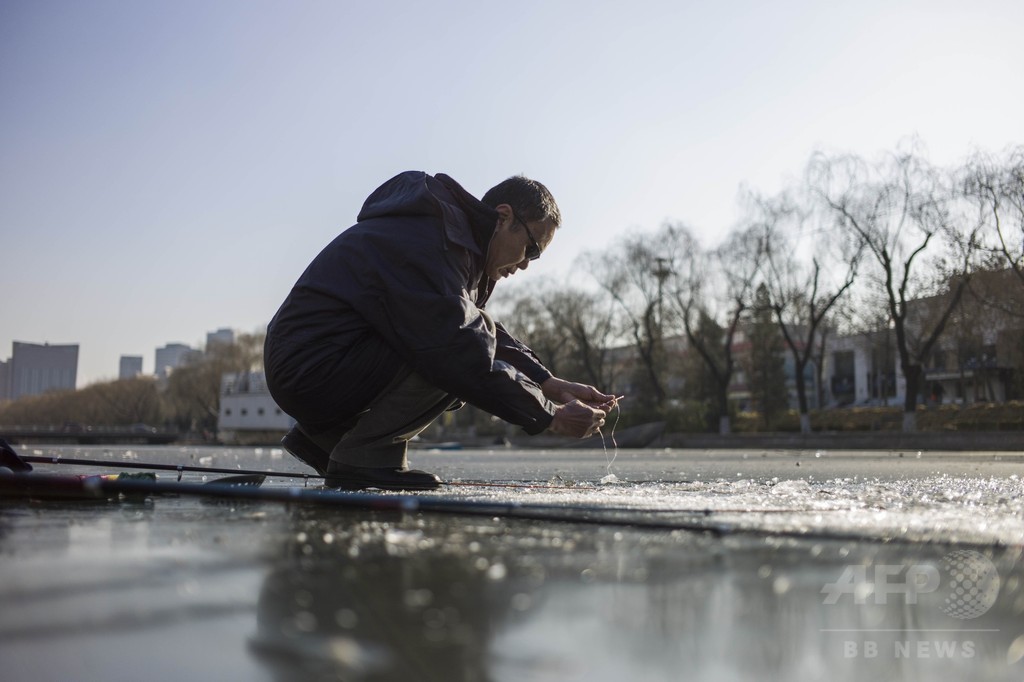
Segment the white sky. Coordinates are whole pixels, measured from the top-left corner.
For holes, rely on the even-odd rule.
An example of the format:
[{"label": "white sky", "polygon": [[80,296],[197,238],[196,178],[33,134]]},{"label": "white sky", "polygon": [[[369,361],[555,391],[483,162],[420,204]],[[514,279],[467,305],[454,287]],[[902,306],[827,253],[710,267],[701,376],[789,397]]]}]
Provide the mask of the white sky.
[{"label": "white sky", "polygon": [[78,386],[116,377],[119,355],[143,355],[145,371],[152,371],[154,349],[171,341],[201,345],[207,332],[226,326],[253,332],[267,323],[305,265],[337,232],[351,224],[366,194],[395,173],[409,169],[448,173],[477,195],[510,174],[524,173],[547,184],[559,201],[565,225],[544,257],[515,279],[567,275],[580,251],[605,248],[625,229],[655,230],[667,219],[686,221],[711,245],[735,223],[740,185],[770,194],[801,173],[812,151],[851,151],[871,158],[916,134],[938,164],[958,162],[976,149],[996,151],[1020,142],[1024,109],[1024,3],[1014,0],[808,2],[585,2],[533,1],[400,2],[0,0],[0,360],[10,356],[11,341],[80,343]]}]

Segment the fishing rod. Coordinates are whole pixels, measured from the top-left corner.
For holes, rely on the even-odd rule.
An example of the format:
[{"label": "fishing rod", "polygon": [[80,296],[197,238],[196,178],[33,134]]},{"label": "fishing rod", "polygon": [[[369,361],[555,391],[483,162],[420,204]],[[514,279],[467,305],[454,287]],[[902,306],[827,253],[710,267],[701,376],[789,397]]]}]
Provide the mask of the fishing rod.
[{"label": "fishing rod", "polygon": [[291,472],[284,472],[262,471],[237,468],[209,467],[175,464],[165,464],[138,462],[97,460],[81,458],[73,458],[58,456],[35,456],[19,455],[21,460],[32,463],[44,463],[57,465],[96,466],[163,471],[176,471],[180,482],[182,472],[199,473],[221,473],[258,475],[300,478],[323,478],[317,475]]},{"label": "fishing rod", "polygon": [[[15,455],[20,461],[60,465],[171,471],[177,472],[180,483],[183,472],[198,473],[229,474],[254,477],[258,476],[292,478],[303,478],[306,487],[310,479],[323,480],[323,476],[298,472],[264,471],[248,469],[135,462],[111,461],[79,458]],[[734,513],[776,514],[791,513],[817,513],[847,511],[843,509],[791,509],[717,508],[666,508],[654,509],[638,507],[600,506],[601,511],[618,513],[679,514],[704,515]],[[569,485],[474,481],[444,481],[444,486],[509,489],[594,491],[607,488],[589,485]],[[662,481],[630,481],[635,485],[657,483]],[[551,505],[558,509],[565,509],[566,505]]]},{"label": "fishing rod", "polygon": [[[111,461],[55,456],[32,456],[18,455],[19,459],[26,462],[65,465],[171,471],[179,473],[177,480],[181,481],[183,472],[228,474],[271,477],[302,478],[308,486],[309,479],[322,480],[323,476],[298,472],[284,472],[268,470],[237,469],[185,465]],[[476,481],[444,481],[443,485],[449,486],[481,488],[551,490],[594,491],[605,488],[591,485],[569,485]],[[695,509],[691,508],[643,509],[628,507],[604,507],[612,511],[643,511],[649,513],[782,513],[797,512],[818,513],[836,510],[804,509],[800,510],[786,509]],[[633,485],[656,483],[663,483],[660,481],[630,481]]]},{"label": "fishing rod", "polygon": [[[649,508],[641,507],[602,505],[531,504],[531,509],[548,509],[560,512],[585,509],[603,514],[643,514],[664,516],[672,514],[709,517],[713,515],[732,514],[778,514],[843,512],[847,509],[799,509],[787,508],[779,509],[688,507]],[[226,479],[215,479],[207,483],[228,482],[233,478],[237,479],[280,476],[319,480],[324,477],[313,474],[251,470],[133,462],[122,462],[72,458],[15,455],[21,460],[27,462],[87,466],[96,466],[177,471],[179,483],[182,471],[208,473],[226,473],[235,475]],[[450,481],[443,484],[447,486],[552,490],[594,491],[599,489],[593,486],[565,486],[542,484],[538,485],[473,481]],[[520,503],[512,503],[521,507]]]},{"label": "fishing rod", "polygon": [[692,521],[656,519],[635,516],[626,518],[616,517],[613,511],[593,506],[567,506],[524,503],[517,501],[486,501],[438,496],[339,491],[319,488],[235,486],[229,485],[216,486],[186,482],[167,482],[101,477],[84,477],[35,473],[0,473],[0,492],[31,497],[106,499],[117,495],[132,496],[163,494],[185,497],[228,499],[237,501],[272,502],[323,507],[380,511],[422,512],[601,525],[621,525],[666,530],[689,530],[719,535],[737,531],[736,525],[708,520]]},{"label": "fishing rod", "polygon": [[[150,463],[106,461],[90,459],[17,455],[10,447],[7,452],[11,462],[27,462],[84,466],[95,466],[177,471],[180,486],[182,472],[225,473],[234,475],[223,479],[215,479],[209,483],[249,480],[261,479],[270,476],[311,478],[320,479],[319,475],[289,472],[280,472]],[[656,509],[603,505],[590,507],[602,513],[654,514],[659,515],[676,514],[708,516],[712,514],[735,513],[790,513],[802,511],[818,513],[831,510],[755,509],[667,508]],[[557,489],[562,490],[591,491],[599,489],[592,486],[562,486],[545,484],[540,485],[470,481],[445,482],[448,486],[464,486],[498,488]],[[533,505],[534,508],[548,508],[560,511],[582,507],[558,504],[554,505]]]},{"label": "fishing rod", "polygon": [[[172,471],[178,472],[177,485],[181,485],[182,472],[229,474],[234,475],[223,479],[215,479],[207,483],[243,481],[247,476],[251,482],[257,477],[279,477],[302,478],[307,486],[309,478],[319,480],[324,478],[316,474],[207,467],[184,465],[95,460],[91,459],[19,455],[7,445],[4,463],[26,462],[76,466],[94,466]],[[849,510],[843,509],[786,508],[780,509],[732,508],[651,508],[602,505],[543,505],[533,504],[532,509],[550,509],[560,511],[585,509],[603,514],[643,514],[663,516],[672,514],[709,517],[713,515],[732,514],[778,514],[844,512]],[[445,486],[514,489],[594,491],[599,487],[582,485],[531,484],[503,482],[465,481],[446,481]],[[633,484],[652,483],[651,481],[632,481]],[[0,447],[7,444],[0,440]]]},{"label": "fishing rod", "polygon": [[[273,477],[302,478],[307,484],[310,479],[322,480],[324,476],[299,472],[262,471],[249,469],[153,463],[99,460],[83,458],[73,458],[58,456],[34,456],[18,455],[19,459],[25,462],[75,466],[95,466],[177,472],[179,482],[183,472],[249,475],[261,475]],[[445,485],[472,487],[516,488],[529,489],[551,489],[596,490],[594,486],[576,486],[545,484],[484,482],[485,481],[446,481]]]}]

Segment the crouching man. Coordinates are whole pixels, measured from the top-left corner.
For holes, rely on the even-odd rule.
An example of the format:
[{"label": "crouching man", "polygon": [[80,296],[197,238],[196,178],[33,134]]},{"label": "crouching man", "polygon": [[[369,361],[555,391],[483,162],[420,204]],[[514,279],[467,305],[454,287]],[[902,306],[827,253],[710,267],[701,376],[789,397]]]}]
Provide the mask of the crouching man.
[{"label": "crouching man", "polygon": [[311,263],[297,281],[268,327],[265,349],[266,378],[273,398],[298,423],[282,440],[285,449],[321,474],[329,487],[348,489],[424,490],[437,488],[441,481],[434,474],[408,469],[407,442],[446,410],[466,402],[534,434],[543,432],[587,438],[599,429],[615,399],[593,387],[553,377],[531,350],[491,319],[483,308],[498,281],[526,269],[549,246],[562,219],[553,196],[541,183],[519,176],[503,181],[478,200],[447,175],[409,171],[392,178],[368,196],[354,225],[340,234]]}]

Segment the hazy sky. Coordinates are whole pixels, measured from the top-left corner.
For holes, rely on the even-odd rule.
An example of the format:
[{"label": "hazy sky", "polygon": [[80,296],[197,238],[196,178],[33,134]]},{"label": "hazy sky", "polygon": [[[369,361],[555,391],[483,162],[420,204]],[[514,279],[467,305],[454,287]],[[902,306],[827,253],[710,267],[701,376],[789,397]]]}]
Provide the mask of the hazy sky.
[{"label": "hazy sky", "polygon": [[449,173],[478,196],[506,176],[522,172],[547,184],[559,201],[565,225],[544,257],[516,279],[565,275],[580,251],[603,248],[626,229],[654,230],[667,219],[687,222],[711,245],[737,220],[737,190],[744,184],[770,194],[801,173],[812,151],[851,151],[871,158],[916,134],[937,163],[955,163],[977,148],[993,151],[1024,142],[1023,3],[1018,0],[805,2],[763,1],[601,3],[597,1],[337,2],[226,0],[0,0],[0,359],[9,358],[12,340],[81,344],[78,385],[116,377],[120,354],[142,355],[150,372],[155,348],[171,341],[201,346],[207,332],[225,326],[253,332],[266,324],[307,262],[354,218],[365,196],[386,179],[407,168]]}]

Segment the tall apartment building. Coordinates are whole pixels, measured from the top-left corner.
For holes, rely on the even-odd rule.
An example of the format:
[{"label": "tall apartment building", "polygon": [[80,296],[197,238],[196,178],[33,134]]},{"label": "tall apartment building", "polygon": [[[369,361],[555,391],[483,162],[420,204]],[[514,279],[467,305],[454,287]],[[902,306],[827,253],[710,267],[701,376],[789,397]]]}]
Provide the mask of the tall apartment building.
[{"label": "tall apartment building", "polygon": [[0,401],[8,400],[10,397],[10,365],[9,361],[4,361],[0,360]]},{"label": "tall apartment building", "polygon": [[120,357],[118,379],[130,379],[143,374],[143,360],[142,356],[130,356],[124,355]]},{"label": "tall apartment building", "polygon": [[41,394],[53,390],[74,390],[76,387],[79,344],[57,345],[28,343],[14,341],[11,359],[6,363],[6,371],[0,372],[0,376],[6,374],[6,396],[13,400],[21,397]]},{"label": "tall apartment building", "polygon": [[154,371],[155,375],[160,378],[167,378],[174,369],[182,365],[191,354],[197,352],[187,345],[178,343],[170,343],[163,347],[156,349]]},{"label": "tall apartment building", "polygon": [[206,347],[208,351],[210,346],[213,343],[223,343],[227,345],[233,344],[235,340],[235,334],[233,330],[229,328],[222,328],[212,332],[208,332],[206,338]]}]

